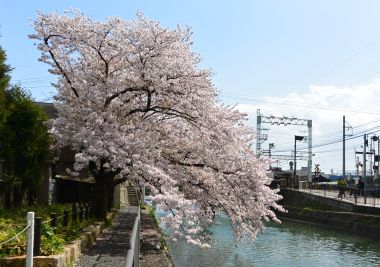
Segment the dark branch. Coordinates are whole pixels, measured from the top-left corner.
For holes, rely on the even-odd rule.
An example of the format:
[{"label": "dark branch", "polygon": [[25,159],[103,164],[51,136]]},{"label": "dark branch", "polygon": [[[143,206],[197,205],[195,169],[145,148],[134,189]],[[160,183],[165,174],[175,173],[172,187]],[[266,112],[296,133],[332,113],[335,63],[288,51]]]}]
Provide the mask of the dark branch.
[{"label": "dark branch", "polygon": [[131,88],[127,88],[121,91],[117,92],[110,96],[106,98],[106,100],[104,105],[105,109],[110,104],[112,100],[128,92],[132,92],[147,91],[147,89],[145,88],[135,88],[129,87]]},{"label": "dark branch", "polygon": [[[79,95],[77,91],[72,85],[72,83],[66,72],[65,72],[56,59],[55,56],[49,48],[49,53],[52,59],[56,65],[57,67],[60,71],[70,86],[71,89],[74,93],[77,98],[79,98]],[[62,37],[58,35],[50,35],[45,38],[44,39],[45,44],[49,47],[49,39],[52,37]]]},{"label": "dark branch", "polygon": [[117,186],[117,185],[122,183],[128,180],[128,177],[123,177],[121,178],[115,179],[113,182],[113,186]]},{"label": "dark branch", "polygon": [[98,174],[96,162],[92,161],[90,161],[89,164],[89,170],[91,174],[95,177],[97,177]]}]

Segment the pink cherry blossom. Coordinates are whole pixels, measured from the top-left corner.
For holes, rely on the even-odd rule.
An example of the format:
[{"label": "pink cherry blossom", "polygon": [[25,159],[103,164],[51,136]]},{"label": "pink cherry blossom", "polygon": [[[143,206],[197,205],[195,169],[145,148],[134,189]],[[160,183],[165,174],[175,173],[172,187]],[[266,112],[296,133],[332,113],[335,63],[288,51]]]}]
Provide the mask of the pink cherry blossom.
[{"label": "pink cherry blossom", "polygon": [[40,60],[50,65],[50,72],[60,77],[56,85],[57,93],[54,104],[60,116],[52,122],[51,134],[57,139],[57,146],[71,146],[76,152],[74,169],[76,173],[87,166],[100,188],[113,188],[116,184],[128,180],[139,186],[145,185],[151,189],[154,202],[169,214],[163,218],[164,227],[172,229],[166,232],[175,240],[182,238],[191,244],[207,247],[208,243],[204,230],[217,214],[224,213],[229,217],[237,240],[245,236],[253,240],[264,227],[263,220],[271,219],[278,222],[274,210],[285,211],[276,202],[282,198],[276,192],[268,187],[268,178],[265,171],[267,162],[256,158],[252,150],[254,131],[245,125],[246,116],[231,107],[225,106],[219,102],[217,92],[211,80],[212,70],[199,69],[200,56],[191,50],[191,29],[187,27],[168,29],[138,13],[136,19],[131,21],[110,17],[104,22],[98,22],[76,10],[63,15],[39,13],[34,22],[35,33],[29,36],[39,42],[37,47],[41,52]]}]

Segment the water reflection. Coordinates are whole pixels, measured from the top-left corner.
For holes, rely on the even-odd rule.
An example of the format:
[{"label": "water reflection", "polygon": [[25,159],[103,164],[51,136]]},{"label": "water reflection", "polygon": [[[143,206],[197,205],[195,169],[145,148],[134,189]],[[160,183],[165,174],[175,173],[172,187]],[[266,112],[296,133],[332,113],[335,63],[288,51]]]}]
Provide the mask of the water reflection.
[{"label": "water reflection", "polygon": [[372,239],[335,231],[305,224],[297,223],[289,221],[284,221],[282,225],[268,224],[267,229],[260,235],[254,243],[244,241],[236,245],[234,241],[228,218],[224,217],[219,217],[220,224],[214,224],[210,226],[210,231],[213,233],[214,241],[211,249],[201,249],[197,247],[187,245],[185,242],[168,242],[169,250],[176,267],[215,266],[309,266],[373,266],[380,265],[380,241]]}]

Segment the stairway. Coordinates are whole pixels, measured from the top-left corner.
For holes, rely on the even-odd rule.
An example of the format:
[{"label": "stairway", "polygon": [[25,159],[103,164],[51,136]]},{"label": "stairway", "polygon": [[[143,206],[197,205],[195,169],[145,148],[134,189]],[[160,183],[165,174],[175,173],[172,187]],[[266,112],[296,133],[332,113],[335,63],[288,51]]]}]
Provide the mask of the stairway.
[{"label": "stairway", "polygon": [[147,187],[145,187],[145,194],[146,196],[150,196],[151,194],[151,189]]},{"label": "stairway", "polygon": [[128,185],[130,186],[127,186],[128,197],[128,201],[130,206],[139,206],[138,202],[138,198],[136,192],[135,187]]}]

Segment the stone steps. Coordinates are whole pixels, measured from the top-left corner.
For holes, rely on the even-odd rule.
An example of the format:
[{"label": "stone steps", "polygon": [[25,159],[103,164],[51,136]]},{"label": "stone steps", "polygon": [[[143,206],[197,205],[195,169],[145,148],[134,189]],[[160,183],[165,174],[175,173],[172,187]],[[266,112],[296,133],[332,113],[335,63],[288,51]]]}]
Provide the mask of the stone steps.
[{"label": "stone steps", "polygon": [[136,206],[140,205],[138,203],[138,198],[134,187],[132,186],[128,186],[127,188],[129,204],[132,206]]}]

